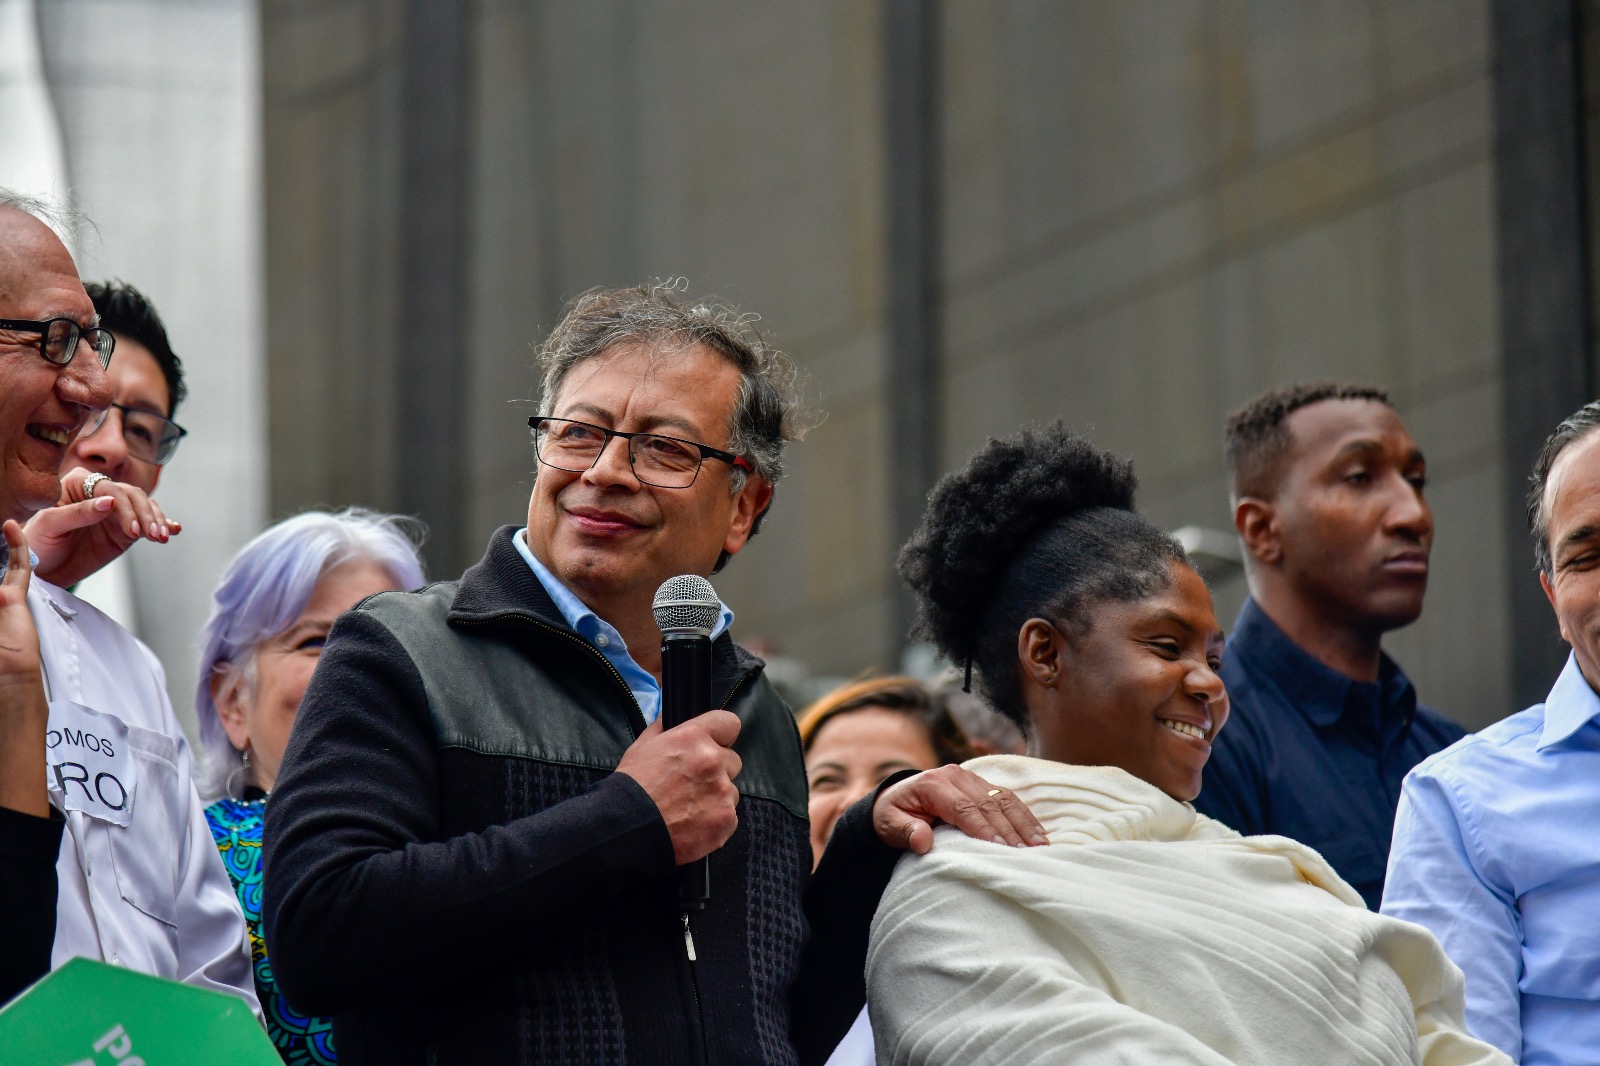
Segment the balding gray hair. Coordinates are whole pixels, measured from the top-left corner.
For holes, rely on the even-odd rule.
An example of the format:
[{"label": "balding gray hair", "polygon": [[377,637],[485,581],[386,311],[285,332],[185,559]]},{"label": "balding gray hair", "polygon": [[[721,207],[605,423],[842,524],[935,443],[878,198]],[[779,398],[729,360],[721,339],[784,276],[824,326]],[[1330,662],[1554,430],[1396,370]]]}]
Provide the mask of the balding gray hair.
[{"label": "balding gray hair", "polygon": [[[755,327],[756,318],[713,300],[685,304],[676,297],[682,283],[672,281],[631,288],[593,288],[576,297],[537,352],[543,372],[541,410],[550,413],[564,379],[578,365],[623,345],[637,345],[654,354],[668,354],[702,344],[740,369],[741,382],[730,426],[727,449],[747,459],[755,473],[774,485],[784,476],[784,445],[802,438],[808,426],[799,398],[794,364],[780,351],[769,346]],[[732,491],[736,493],[745,486],[745,472],[736,468],[732,472]],[[752,536],[760,527],[761,515],[752,528]]]},{"label": "balding gray hair", "polygon": [[46,225],[69,247],[88,223],[88,219],[83,214],[56,200],[25,194],[0,186],[0,210],[11,209],[27,214]]}]

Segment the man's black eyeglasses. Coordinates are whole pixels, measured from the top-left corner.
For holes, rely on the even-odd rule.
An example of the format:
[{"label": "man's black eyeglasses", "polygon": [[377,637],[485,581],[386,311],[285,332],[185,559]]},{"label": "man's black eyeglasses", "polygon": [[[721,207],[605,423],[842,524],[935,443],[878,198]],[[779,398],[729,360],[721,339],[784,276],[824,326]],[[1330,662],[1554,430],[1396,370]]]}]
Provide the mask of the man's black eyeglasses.
[{"label": "man's black eyeglasses", "polygon": [[535,451],[540,462],[553,468],[573,472],[582,472],[592,468],[613,436],[627,440],[629,462],[637,479],[643,484],[664,488],[688,488],[694,483],[705,458],[716,459],[749,472],[754,468],[744,457],[689,440],[651,433],[618,431],[579,421],[532,415],[527,422],[535,432]]},{"label": "man's black eyeglasses", "polygon": [[[169,461],[187,431],[171,420],[149,411],[115,403],[111,405],[121,412],[123,439],[129,455],[146,463],[162,465]],[[84,437],[92,435],[99,427],[94,430],[85,430]]]},{"label": "man's black eyeglasses", "polygon": [[101,327],[82,327],[72,319],[59,317],[43,321],[0,319],[0,329],[39,334],[38,340],[33,345],[48,362],[61,366],[69,365],[77,351],[80,339],[87,341],[96,353],[103,369],[109,365],[115,346],[115,339],[109,330]]}]

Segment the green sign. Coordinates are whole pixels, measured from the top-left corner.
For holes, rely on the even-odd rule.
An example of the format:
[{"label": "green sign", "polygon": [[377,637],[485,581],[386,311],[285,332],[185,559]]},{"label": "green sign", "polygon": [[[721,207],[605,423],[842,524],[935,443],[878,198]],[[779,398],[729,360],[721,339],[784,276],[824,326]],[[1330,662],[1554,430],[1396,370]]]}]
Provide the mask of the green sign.
[{"label": "green sign", "polygon": [[78,957],[54,971],[0,1011],[0,1065],[11,1066],[282,1066],[280,1058],[244,1000],[235,996],[130,971]]}]

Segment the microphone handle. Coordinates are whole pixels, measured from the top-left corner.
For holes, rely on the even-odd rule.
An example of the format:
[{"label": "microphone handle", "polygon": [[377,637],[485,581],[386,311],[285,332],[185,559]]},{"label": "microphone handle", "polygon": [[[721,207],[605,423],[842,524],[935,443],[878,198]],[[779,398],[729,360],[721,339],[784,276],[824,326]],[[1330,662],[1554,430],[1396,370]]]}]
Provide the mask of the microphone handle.
[{"label": "microphone handle", "polygon": [[[662,639],[662,715],[664,728],[672,728],[712,708],[711,643],[709,636],[691,633],[669,632]],[[709,856],[679,867],[679,901],[684,912],[704,910],[710,895]]]}]

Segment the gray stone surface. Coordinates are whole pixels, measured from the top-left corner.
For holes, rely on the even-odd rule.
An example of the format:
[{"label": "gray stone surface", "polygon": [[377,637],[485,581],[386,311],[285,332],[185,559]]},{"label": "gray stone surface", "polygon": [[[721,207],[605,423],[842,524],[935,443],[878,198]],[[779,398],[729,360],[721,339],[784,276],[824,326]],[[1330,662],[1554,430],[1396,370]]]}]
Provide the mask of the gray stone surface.
[{"label": "gray stone surface", "polygon": [[[197,635],[209,611],[211,590],[234,551],[260,528],[265,513],[267,446],[263,393],[263,331],[259,40],[254,6],[244,0],[180,3],[163,0],[51,0],[38,6],[46,72],[62,128],[73,203],[95,223],[80,245],[79,270],[85,279],[122,278],[145,292],[160,311],[185,370],[190,395],[176,417],[191,433],[164,474],[157,495],[167,515],[184,523],[184,532],[167,545],[139,544],[130,553],[137,629],[166,667],[169,694],[184,725],[192,731]],[[308,426],[303,407],[290,413],[296,427]]]},{"label": "gray stone surface", "polygon": [[[1493,97],[1487,0],[1126,1],[973,0],[942,5],[942,332],[939,468],[953,469],[988,436],[1059,416],[1137,461],[1147,511],[1162,524],[1230,527],[1219,439],[1225,412],[1262,388],[1300,378],[1338,376],[1386,383],[1434,463],[1440,543],[1428,612],[1394,643],[1427,698],[1478,725],[1509,708],[1500,411]],[[881,6],[833,0],[762,6],[707,0],[655,4],[483,1],[475,6],[466,333],[468,487],[462,513],[423,517],[462,524],[467,545],[523,515],[534,466],[522,421],[533,408],[532,348],[569,298],[586,287],[681,275],[754,311],[810,378],[810,393],[831,415],[798,449],[769,526],[717,581],[747,637],[764,636],[820,672],[841,675],[898,662],[900,634],[891,631],[892,543],[887,366],[885,55]],[[395,498],[394,426],[386,413],[397,270],[396,6],[346,0],[331,4],[266,3],[264,17],[274,511],[356,497],[382,504]],[[291,399],[321,414],[302,427],[278,411]],[[1216,590],[1227,620],[1243,595],[1236,580]],[[328,369],[359,343],[362,375]]]},{"label": "gray stone surface", "polygon": [[[1505,501],[1496,493],[1500,356],[1487,5],[1482,3],[1374,4],[1370,2],[1261,3],[947,4],[947,424],[941,462],[953,468],[988,435],[1056,416],[1137,462],[1144,508],[1162,524],[1230,527],[1219,441],[1224,413],[1266,386],[1330,376],[1387,385],[1434,462],[1440,545],[1425,617],[1395,641],[1424,694],[1475,725],[1507,713],[1506,584],[1497,572]],[[1237,581],[1217,590],[1220,611],[1228,622],[1244,590]]]}]

